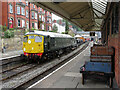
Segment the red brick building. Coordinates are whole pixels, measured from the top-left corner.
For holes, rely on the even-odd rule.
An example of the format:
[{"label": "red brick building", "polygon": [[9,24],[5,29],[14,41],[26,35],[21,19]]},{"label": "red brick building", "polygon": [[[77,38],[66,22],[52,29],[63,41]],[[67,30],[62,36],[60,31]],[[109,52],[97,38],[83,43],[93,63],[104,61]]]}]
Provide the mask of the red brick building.
[{"label": "red brick building", "polygon": [[109,2],[107,6],[106,16],[107,14],[106,18],[103,23],[102,28],[102,42],[108,44],[106,45],[114,47],[115,51],[115,58],[114,56],[115,60],[114,62],[115,64],[115,78],[120,89],[120,2]]},{"label": "red brick building", "polygon": [[[34,28],[37,29],[48,30],[46,31],[52,30],[52,16],[51,12],[49,12],[39,7],[38,7],[35,5],[26,1],[26,2],[22,0],[22,1],[22,2],[2,2],[2,24],[3,26],[7,26],[9,28],[16,28],[21,29],[25,28],[30,29]],[[18,0],[20,1],[21,1],[21,0]]]}]

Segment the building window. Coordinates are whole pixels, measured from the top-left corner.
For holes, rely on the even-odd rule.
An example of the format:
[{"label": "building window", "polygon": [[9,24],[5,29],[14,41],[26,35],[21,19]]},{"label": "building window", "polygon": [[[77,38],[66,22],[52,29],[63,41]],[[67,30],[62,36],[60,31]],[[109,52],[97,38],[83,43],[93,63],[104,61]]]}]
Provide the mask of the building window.
[{"label": "building window", "polygon": [[13,8],[12,4],[9,5],[10,9],[10,13],[13,13]]},{"label": "building window", "polygon": [[48,29],[49,32],[49,25],[47,29]]},{"label": "building window", "polygon": [[42,16],[42,21],[46,22],[45,21],[44,15],[42,15]]},{"label": "building window", "polygon": [[38,29],[38,26],[36,22],[35,25],[35,29]]},{"label": "building window", "polygon": [[39,15],[39,19],[41,22],[41,15]]},{"label": "building window", "polygon": [[49,19],[47,19],[47,23],[49,23]]},{"label": "building window", "polygon": [[18,19],[18,27],[20,27],[20,19]]},{"label": "building window", "polygon": [[42,8],[40,8],[40,11],[42,11]]},{"label": "building window", "polygon": [[34,23],[32,23],[32,28],[34,28]]},{"label": "building window", "polygon": [[42,30],[44,30],[44,24],[42,24]]},{"label": "building window", "polygon": [[28,30],[29,28],[29,22],[28,21],[26,22],[27,28]]},{"label": "building window", "polygon": [[45,11],[44,9],[44,13],[45,15]]},{"label": "building window", "polygon": [[49,13],[48,11],[48,15],[49,17]]},{"label": "building window", "polygon": [[32,19],[34,19],[34,12],[32,12]]},{"label": "building window", "polygon": [[20,8],[21,7],[17,6],[17,14],[20,14]]},{"label": "building window", "polygon": [[22,7],[22,15],[25,15],[25,9],[26,8]]},{"label": "building window", "polygon": [[28,6],[28,1],[26,1],[26,6]]},{"label": "building window", "polygon": [[49,28],[51,32],[51,27],[49,27]]},{"label": "building window", "polygon": [[37,19],[37,13],[35,13],[35,19]]},{"label": "building window", "polygon": [[26,10],[26,16],[28,19],[28,10]]},{"label": "building window", "polygon": [[25,27],[25,20],[22,20],[22,27]]},{"label": "building window", "polygon": [[33,3],[33,8],[35,8],[35,5]]},{"label": "building window", "polygon": [[51,24],[51,19],[49,21]]}]

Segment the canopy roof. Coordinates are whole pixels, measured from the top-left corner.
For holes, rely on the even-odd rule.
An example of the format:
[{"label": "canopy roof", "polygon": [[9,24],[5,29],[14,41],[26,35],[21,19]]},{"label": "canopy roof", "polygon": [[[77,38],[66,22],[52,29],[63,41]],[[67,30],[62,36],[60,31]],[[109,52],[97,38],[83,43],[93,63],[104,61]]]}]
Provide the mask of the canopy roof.
[{"label": "canopy roof", "polygon": [[73,37],[67,34],[63,34],[55,33],[51,32],[41,31],[34,30],[34,32],[29,32],[25,34],[28,35],[32,34],[30,35],[34,34],[46,36],[55,37],[62,37],[69,38],[73,38]]},{"label": "canopy roof", "polygon": [[83,37],[79,35],[74,36],[77,38],[78,37]]},{"label": "canopy roof", "polygon": [[34,2],[32,2],[38,6],[40,6],[42,8],[52,12],[52,13],[56,14],[61,17],[68,20],[69,21],[73,23],[78,26],[85,31],[99,31],[101,29],[101,25],[102,21],[105,17],[105,13],[107,2],[106,0],[91,0],[91,1],[91,2],[88,2],[87,1],[89,1],[90,1],[90,0],[85,1],[87,2],[70,2],[69,1],[72,1],[70,0],[65,0],[68,1],[69,2]]}]

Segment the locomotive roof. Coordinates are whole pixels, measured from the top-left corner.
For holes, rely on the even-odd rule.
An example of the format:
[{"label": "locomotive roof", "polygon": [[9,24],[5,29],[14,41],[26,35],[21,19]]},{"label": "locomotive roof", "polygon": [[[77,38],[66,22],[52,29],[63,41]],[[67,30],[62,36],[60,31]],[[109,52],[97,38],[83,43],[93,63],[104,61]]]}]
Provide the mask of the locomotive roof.
[{"label": "locomotive roof", "polygon": [[72,36],[66,34],[62,34],[50,32],[42,31],[38,31],[34,30],[34,32],[29,32],[24,35],[35,34],[46,36],[55,37],[61,37],[72,38]]}]

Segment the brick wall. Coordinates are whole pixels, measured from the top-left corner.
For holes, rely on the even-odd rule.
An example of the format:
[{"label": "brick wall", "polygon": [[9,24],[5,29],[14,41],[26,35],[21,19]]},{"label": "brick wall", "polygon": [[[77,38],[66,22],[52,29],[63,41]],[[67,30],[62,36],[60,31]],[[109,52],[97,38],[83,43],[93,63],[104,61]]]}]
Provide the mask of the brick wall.
[{"label": "brick wall", "polygon": [[[4,25],[8,26],[8,22],[9,24],[9,28],[11,26],[10,21],[11,17],[13,20],[13,28],[16,27],[23,29],[22,26],[22,20],[25,20],[25,27],[27,27],[26,21],[27,22],[29,22],[29,3],[27,7],[25,0],[21,0],[24,2],[19,3],[21,2],[2,2],[2,11],[3,9],[2,16],[2,23],[3,27]],[[40,7],[36,7],[38,6],[32,4],[31,2],[30,4],[30,29],[32,29],[32,23],[34,23],[34,29],[35,27],[35,23],[37,23],[37,27],[38,27],[38,23],[40,12]],[[22,15],[21,12],[21,7],[23,7],[25,8],[25,15]],[[34,16],[35,18],[35,13],[37,13],[37,19],[33,18],[35,19],[32,19],[32,10],[34,12]],[[10,13],[10,9],[9,4],[11,4],[13,8],[13,13]],[[19,6],[20,8],[20,14],[17,14],[17,6]],[[46,24],[46,28],[47,26],[47,25],[51,27],[52,30],[52,22],[50,24]],[[28,10],[28,19],[26,16],[26,10]],[[20,27],[18,27],[18,18],[20,21]],[[43,16],[46,18],[48,14],[47,13]],[[43,8],[42,11],[43,12],[44,12]],[[49,15],[52,16],[52,14]],[[42,18],[42,13],[41,16]],[[45,23],[44,21],[43,24]],[[47,10],[46,12],[48,12]],[[51,20],[52,21],[52,17]]]},{"label": "brick wall", "polygon": [[[6,2],[2,2],[2,8],[4,8],[4,10],[2,10],[2,25],[5,25],[5,23],[7,27],[8,25],[8,24],[7,20],[8,22],[7,18],[8,20],[7,13],[7,3]],[[5,7],[6,7],[6,8],[5,9]]]},{"label": "brick wall", "polygon": [[118,58],[119,62],[118,60],[119,69],[118,67],[119,71],[119,75],[118,73],[119,80],[118,84],[119,82],[118,86],[119,84],[119,89],[120,87],[120,1],[119,3],[119,29],[118,42]]},{"label": "brick wall", "polygon": [[[2,9],[0,9],[1,14],[0,12],[0,17],[1,21],[0,19],[0,25],[2,25]],[[0,8],[2,8],[2,2],[0,0]]]},{"label": "brick wall", "polygon": [[112,36],[112,35],[108,37],[108,46],[111,46],[115,48],[115,58],[114,56],[115,62],[114,60],[115,64],[115,77],[118,84],[119,82],[119,77],[120,79],[119,74],[119,61],[118,56],[119,58],[118,53],[118,46],[119,48],[118,43],[118,33],[116,36]]},{"label": "brick wall", "polygon": [[[118,20],[118,30],[119,32],[117,32],[111,33],[115,30],[117,29],[114,27],[114,23],[116,22],[112,23],[112,18],[113,20],[112,16],[112,12],[113,13],[115,9],[115,5],[118,5],[119,6],[118,9],[119,7],[118,11],[119,15],[117,15],[120,16],[120,1],[118,4],[117,2],[115,3],[111,2],[113,3],[109,3],[110,5],[108,6],[110,6],[107,10],[108,14],[107,12],[107,17],[104,21],[104,25],[103,26],[107,24],[108,22],[108,20],[110,20],[110,24],[109,33],[110,31],[108,38],[107,37],[107,32],[108,34],[107,30],[108,32],[107,28],[104,28],[103,32],[102,30],[102,36],[103,40],[102,38],[103,41],[106,40],[108,46],[111,46],[115,48],[115,57],[114,55],[115,62],[114,60],[115,66],[115,78],[117,82],[118,87],[120,88],[120,22],[120,18],[118,17],[119,19],[113,19],[117,21]],[[117,16],[113,16],[116,17],[117,17]],[[113,26],[113,30],[112,28]]]}]

